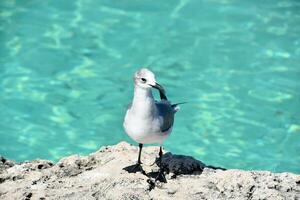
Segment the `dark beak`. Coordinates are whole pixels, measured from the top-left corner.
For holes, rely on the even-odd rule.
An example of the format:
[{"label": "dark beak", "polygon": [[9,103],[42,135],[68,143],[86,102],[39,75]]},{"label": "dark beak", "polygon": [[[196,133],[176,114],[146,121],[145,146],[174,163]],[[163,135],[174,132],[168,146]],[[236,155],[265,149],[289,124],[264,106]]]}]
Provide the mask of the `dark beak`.
[{"label": "dark beak", "polygon": [[159,90],[161,100],[162,99],[167,100],[166,94],[164,89],[160,84],[156,83],[154,84],[156,85],[151,85],[152,87]]},{"label": "dark beak", "polygon": [[164,89],[160,84],[156,83],[154,84],[156,85],[150,85],[154,88],[157,89],[161,92],[165,94],[165,90]]}]

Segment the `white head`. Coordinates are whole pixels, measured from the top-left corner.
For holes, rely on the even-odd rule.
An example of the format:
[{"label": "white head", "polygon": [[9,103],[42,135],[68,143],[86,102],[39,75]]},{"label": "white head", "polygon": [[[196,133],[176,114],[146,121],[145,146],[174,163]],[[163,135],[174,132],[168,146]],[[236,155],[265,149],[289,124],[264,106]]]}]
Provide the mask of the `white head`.
[{"label": "white head", "polygon": [[153,84],[154,86],[156,83],[155,77],[154,73],[149,70],[145,68],[143,68],[134,73],[134,81],[135,85],[144,88],[151,88]]},{"label": "white head", "polygon": [[165,94],[165,92],[162,86],[156,82],[154,73],[149,70],[145,68],[143,68],[134,73],[134,80],[135,86],[146,89],[154,88],[159,90],[161,93]]}]

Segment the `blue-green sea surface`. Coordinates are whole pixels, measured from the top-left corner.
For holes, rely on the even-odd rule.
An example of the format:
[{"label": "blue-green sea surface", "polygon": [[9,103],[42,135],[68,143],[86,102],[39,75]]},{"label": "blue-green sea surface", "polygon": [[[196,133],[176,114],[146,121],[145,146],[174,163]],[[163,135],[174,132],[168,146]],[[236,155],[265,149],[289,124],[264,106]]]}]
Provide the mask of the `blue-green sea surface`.
[{"label": "blue-green sea surface", "polygon": [[179,154],[191,155],[207,164],[229,168],[252,169],[300,173],[300,11],[300,2],[296,0],[261,0],[172,0],[168,1],[132,0],[43,0],[1,0],[0,5],[0,154],[10,159],[21,161],[39,158],[57,161],[64,156],[72,154],[86,155],[105,145],[112,145],[124,140],[134,143],[125,133],[122,126],[125,110],[132,97],[133,91],[133,73],[142,66],[148,67],[156,73],[157,81],[166,88],[168,97],[173,103],[187,101],[176,115],[176,119],[172,134],[165,144],[166,150]]}]

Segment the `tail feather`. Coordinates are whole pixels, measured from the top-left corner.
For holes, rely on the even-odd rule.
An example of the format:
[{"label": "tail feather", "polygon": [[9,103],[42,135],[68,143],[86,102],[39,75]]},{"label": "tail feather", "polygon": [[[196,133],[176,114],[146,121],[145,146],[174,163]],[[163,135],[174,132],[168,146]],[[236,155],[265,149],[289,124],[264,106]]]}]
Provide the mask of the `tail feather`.
[{"label": "tail feather", "polygon": [[175,113],[180,110],[180,106],[179,105],[187,103],[188,102],[182,102],[174,104],[171,105],[174,110]]}]

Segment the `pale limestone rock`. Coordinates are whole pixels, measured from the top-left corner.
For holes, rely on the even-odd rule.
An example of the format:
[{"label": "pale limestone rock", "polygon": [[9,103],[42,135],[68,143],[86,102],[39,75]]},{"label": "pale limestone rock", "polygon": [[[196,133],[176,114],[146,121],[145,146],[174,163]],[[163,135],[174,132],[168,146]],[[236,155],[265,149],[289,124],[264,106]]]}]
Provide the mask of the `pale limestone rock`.
[{"label": "pale limestone rock", "polygon": [[[170,153],[165,153],[162,162],[166,172],[171,173],[167,177],[167,183],[157,183],[155,189],[149,190],[148,177],[140,173],[130,174],[122,169],[125,167],[134,164],[137,158],[138,148],[125,142],[113,146],[103,147],[94,153],[84,157],[77,155],[70,156],[62,159],[54,165],[51,161],[39,160],[17,164],[0,157],[0,199],[88,199],[118,199],[122,200],[131,199],[242,199],[250,199],[254,200],[263,199],[300,199],[300,176],[292,173],[273,173],[266,171],[246,171],[234,169],[228,170],[207,166],[203,163],[188,156],[174,155]],[[158,155],[159,147],[145,147],[142,154],[143,168],[148,173],[158,170],[157,164],[153,164]]]}]

